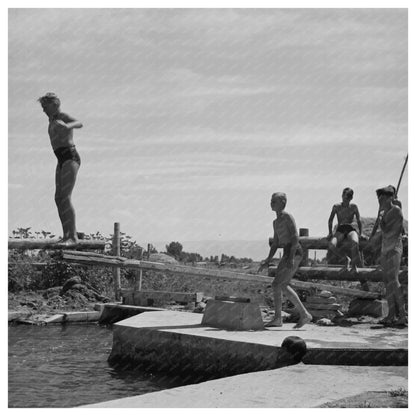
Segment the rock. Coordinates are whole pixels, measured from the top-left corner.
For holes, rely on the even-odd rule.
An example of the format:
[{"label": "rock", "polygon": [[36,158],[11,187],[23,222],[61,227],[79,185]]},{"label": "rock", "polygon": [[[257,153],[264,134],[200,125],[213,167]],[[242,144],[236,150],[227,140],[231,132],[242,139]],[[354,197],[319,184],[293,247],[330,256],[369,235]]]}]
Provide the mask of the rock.
[{"label": "rock", "polygon": [[78,284],[82,284],[82,279],[78,276],[74,276],[66,281],[64,284],[60,293],[61,295],[68,291],[70,289],[75,285]]},{"label": "rock", "polygon": [[322,310],[308,309],[308,312],[312,315],[314,319],[317,319],[326,318],[331,320],[338,316],[338,311],[330,310]]},{"label": "rock", "polygon": [[46,299],[54,298],[58,295],[59,295],[62,289],[62,286],[59,286],[55,287],[49,288],[45,290],[42,296]]},{"label": "rock", "polygon": [[68,301],[77,302],[84,306],[85,304],[86,306],[89,302],[87,298],[76,290],[69,289],[63,296],[63,298],[64,298]]},{"label": "rock", "polygon": [[348,315],[352,316],[356,316],[365,315],[375,317],[383,317],[387,316],[388,312],[388,307],[386,299],[379,300],[359,299],[353,299],[349,305]]},{"label": "rock", "polygon": [[323,318],[319,319],[316,323],[317,325],[324,326],[334,326],[334,324],[330,319],[326,318]]},{"label": "rock", "polygon": [[329,291],[323,290],[325,291],[321,291],[318,296],[325,298],[330,298],[332,295],[333,294]]}]

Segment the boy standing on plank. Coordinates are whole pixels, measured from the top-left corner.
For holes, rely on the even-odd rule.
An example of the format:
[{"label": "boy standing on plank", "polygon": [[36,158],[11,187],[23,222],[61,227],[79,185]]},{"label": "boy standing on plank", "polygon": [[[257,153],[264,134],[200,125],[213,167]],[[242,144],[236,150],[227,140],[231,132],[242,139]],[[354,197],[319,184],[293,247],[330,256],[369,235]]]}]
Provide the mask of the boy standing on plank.
[{"label": "boy standing on plank", "polygon": [[78,129],[83,127],[82,123],[66,114],[60,110],[60,99],[53,93],[48,93],[38,99],[44,112],[47,116],[49,121],[48,132],[52,148],[57,158],[57,165],[55,173],[55,201],[63,230],[63,238],[59,243],[65,246],[73,245],[78,243],[76,227],[75,211],[71,199],[81,161],[80,157],[75,147],[73,136],[73,129]]}]

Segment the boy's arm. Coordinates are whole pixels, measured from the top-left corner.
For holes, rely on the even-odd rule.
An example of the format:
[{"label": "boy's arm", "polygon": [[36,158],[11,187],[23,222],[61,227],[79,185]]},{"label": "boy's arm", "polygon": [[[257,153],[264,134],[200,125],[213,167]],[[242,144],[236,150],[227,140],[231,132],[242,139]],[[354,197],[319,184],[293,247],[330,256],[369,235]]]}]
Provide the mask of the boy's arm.
[{"label": "boy's arm", "polygon": [[359,235],[361,238],[362,232],[362,224],[359,211],[358,208],[359,207],[355,205],[355,214],[358,227],[359,231]]},{"label": "boy's arm", "polygon": [[331,212],[330,216],[328,220],[328,228],[329,232],[328,234],[328,238],[331,238],[332,236],[332,232],[333,220],[336,212],[335,205],[334,205]]},{"label": "boy's arm", "polygon": [[299,243],[299,237],[297,231],[295,222],[292,216],[288,214],[285,218],[289,235],[290,237],[290,247],[288,259],[288,262],[293,263],[296,250],[298,249]]},{"label": "boy's arm", "polygon": [[[61,113],[61,117],[60,120],[64,122],[65,126],[69,129],[80,128],[84,127],[83,126],[82,122],[81,122],[77,120],[65,113]],[[58,122],[60,121],[58,120],[57,120]]]},{"label": "boy's arm", "polygon": [[264,268],[269,265],[275,254],[277,250],[279,245],[279,241],[278,236],[275,230],[274,229],[273,241],[270,247],[269,254],[267,258],[261,262],[258,272],[259,272]]},{"label": "boy's arm", "polygon": [[375,222],[369,238],[370,239],[372,239],[376,233],[378,228],[379,227],[381,210],[379,209],[376,220]]}]

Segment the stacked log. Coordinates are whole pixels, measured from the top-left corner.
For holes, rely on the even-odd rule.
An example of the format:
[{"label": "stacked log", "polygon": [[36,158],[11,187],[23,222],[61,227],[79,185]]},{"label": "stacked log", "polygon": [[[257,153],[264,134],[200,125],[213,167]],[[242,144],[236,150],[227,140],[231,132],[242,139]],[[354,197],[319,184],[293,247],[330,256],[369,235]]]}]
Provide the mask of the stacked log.
[{"label": "stacked log", "polygon": [[321,291],[318,295],[307,296],[306,301],[304,305],[311,315],[316,319],[326,318],[331,320],[337,317],[342,317],[341,306],[337,301],[337,300],[331,292],[327,291]]}]

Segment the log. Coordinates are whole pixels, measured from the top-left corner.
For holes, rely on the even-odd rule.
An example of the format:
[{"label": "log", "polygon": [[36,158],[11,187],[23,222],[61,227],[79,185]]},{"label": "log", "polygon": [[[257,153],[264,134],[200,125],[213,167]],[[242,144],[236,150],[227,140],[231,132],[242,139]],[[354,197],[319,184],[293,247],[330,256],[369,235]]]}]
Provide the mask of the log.
[{"label": "log", "polygon": [[[92,266],[96,265],[112,267],[116,266],[125,268],[140,269],[169,272],[171,273],[213,278],[236,280],[269,284],[273,281],[273,277],[268,276],[239,273],[222,270],[217,270],[172,264],[151,262],[140,260],[128,259],[118,256],[109,256],[97,253],[93,253],[73,251],[62,251],[62,260]],[[372,299],[380,298],[381,294],[377,292],[370,292],[354,289],[344,288],[326,284],[307,282],[292,279],[290,285],[296,289],[308,290],[312,288],[323,290],[327,290],[334,293]]]},{"label": "log", "polygon": [[328,304],[322,304],[303,302],[305,303],[303,303],[306,309],[325,310],[336,310],[341,309],[341,305],[336,303]]},{"label": "log", "polygon": [[[315,267],[301,267],[297,270],[296,275],[299,279],[312,280],[312,279],[319,280],[344,281],[357,282],[363,280],[370,282],[383,282],[383,274],[381,270],[374,268],[358,268],[356,273],[351,271],[347,271],[341,267],[329,267],[317,266]],[[399,274],[399,279],[402,284],[407,284],[408,278],[408,273],[407,269],[402,269]],[[269,275],[274,276],[277,268],[276,266],[269,267]]]},{"label": "log", "polygon": [[59,243],[57,239],[17,239],[9,238],[8,243],[8,249],[17,249],[28,250],[41,249],[60,250],[69,248],[73,249],[82,250],[93,250],[97,249],[104,250],[106,242],[102,240],[79,240],[78,244],[72,245],[69,247]]},{"label": "log", "polygon": [[[326,237],[300,236],[299,241],[303,249],[327,250],[328,248],[328,241]],[[366,249],[367,247],[372,245],[366,240],[364,239],[360,241],[360,249]],[[284,245],[279,246],[282,248],[283,246]]]},{"label": "log", "polygon": [[381,298],[381,293],[376,292],[372,292],[355,289],[345,288],[332,285],[312,282],[305,282],[293,279],[290,281],[290,285],[296,289],[306,290],[310,290],[311,288],[328,291],[335,293],[361,298],[370,299],[377,299]]},{"label": "log", "polygon": [[188,304],[189,303],[197,303],[202,301],[203,296],[202,292],[191,293],[187,292],[179,292],[157,291],[137,291],[133,289],[126,289],[121,289],[121,293],[125,301],[125,304],[131,305],[146,306],[163,305],[172,302]]}]

